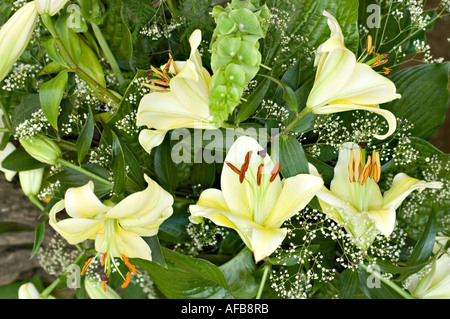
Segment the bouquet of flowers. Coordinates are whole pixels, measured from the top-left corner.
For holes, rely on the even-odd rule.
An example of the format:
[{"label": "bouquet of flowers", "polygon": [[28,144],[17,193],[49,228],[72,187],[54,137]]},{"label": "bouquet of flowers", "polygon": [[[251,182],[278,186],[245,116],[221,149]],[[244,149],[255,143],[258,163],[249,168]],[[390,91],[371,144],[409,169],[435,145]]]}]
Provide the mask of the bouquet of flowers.
[{"label": "bouquet of flowers", "polygon": [[[450,2],[445,0],[433,8],[425,8],[423,1],[317,0],[152,0],[1,0],[0,5],[0,148],[1,168],[9,182],[17,178],[27,198],[40,210],[31,255],[54,280],[49,283],[38,277],[19,283],[18,298],[59,298],[63,290],[70,298],[259,299],[315,298],[450,298],[449,236],[450,157],[428,142],[443,123],[449,104],[449,63],[432,57],[424,34],[437,20],[450,13]],[[53,238],[47,243],[43,235],[50,232]]]}]

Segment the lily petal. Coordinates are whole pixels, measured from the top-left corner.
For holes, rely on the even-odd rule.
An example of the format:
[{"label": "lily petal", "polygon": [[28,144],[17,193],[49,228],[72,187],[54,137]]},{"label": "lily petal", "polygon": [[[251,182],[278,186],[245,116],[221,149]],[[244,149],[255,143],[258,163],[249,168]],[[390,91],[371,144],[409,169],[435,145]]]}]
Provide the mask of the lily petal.
[{"label": "lily petal", "polygon": [[324,184],[322,178],[307,174],[298,174],[298,175],[288,178],[283,181],[283,187],[280,193],[277,201],[271,213],[263,224],[267,227],[271,227],[278,228],[282,225],[284,221],[290,218],[305,207],[312,199],[319,190]]},{"label": "lily petal", "polygon": [[88,239],[92,239],[96,237],[97,233],[101,230],[103,224],[103,220],[97,220],[82,218],[70,218],[59,221],[58,222],[56,218],[56,214],[64,209],[65,205],[65,201],[61,200],[52,207],[49,214],[49,224],[63,237],[71,244],[76,244]]},{"label": "lily petal", "polygon": [[103,251],[103,247],[108,244],[110,248],[109,252],[111,257],[121,257],[122,254],[130,258],[139,258],[151,261],[152,259],[151,250],[148,244],[138,235],[130,231],[127,231],[118,226],[113,233],[113,238],[110,239],[111,242],[105,243],[105,232],[99,232],[95,240],[95,247],[98,252]]},{"label": "lily petal", "polygon": [[389,237],[393,230],[394,230],[396,218],[396,214],[395,209],[391,208],[386,208],[384,209],[372,210],[368,212],[369,216],[374,220],[376,228],[386,237]]},{"label": "lily petal", "polygon": [[12,181],[17,172],[6,169],[1,166],[1,162],[16,149],[14,145],[10,142],[9,142],[3,150],[0,150],[0,171],[2,171],[5,175],[6,180],[10,182]]},{"label": "lily petal", "polygon": [[162,143],[167,132],[168,131],[153,130],[145,129],[140,132],[139,137],[139,142],[142,147],[149,153],[151,153],[151,150]]},{"label": "lily petal", "polygon": [[104,205],[97,197],[94,192],[94,183],[90,180],[86,185],[79,187],[73,187],[68,189],[65,194],[65,204],[66,210],[69,215],[74,218],[90,218],[95,216],[99,214],[102,214],[109,210],[111,207]]},{"label": "lily petal", "polygon": [[344,103],[338,103],[344,101],[339,101],[335,104],[330,104],[319,108],[314,111],[314,113],[319,114],[327,114],[348,111],[360,110],[372,112],[380,115],[384,117],[388,124],[388,130],[385,134],[379,135],[374,133],[374,137],[381,140],[385,139],[394,133],[396,129],[397,125],[397,121],[395,115],[389,111],[381,108],[377,105],[360,105]]},{"label": "lily petal", "polygon": [[287,228],[279,229],[281,228],[263,227],[253,227],[248,229],[248,233],[246,235],[251,238],[250,241],[252,245],[250,249],[252,250],[254,254],[255,262],[257,263],[265,258],[269,256],[280,246],[287,234]]},{"label": "lily petal", "polygon": [[392,186],[383,196],[383,208],[390,208],[397,209],[406,197],[413,191],[417,189],[421,191],[426,188],[430,188],[437,189],[442,188],[443,183],[439,182],[427,182],[416,179],[409,176],[403,173],[398,173],[394,178]]}]

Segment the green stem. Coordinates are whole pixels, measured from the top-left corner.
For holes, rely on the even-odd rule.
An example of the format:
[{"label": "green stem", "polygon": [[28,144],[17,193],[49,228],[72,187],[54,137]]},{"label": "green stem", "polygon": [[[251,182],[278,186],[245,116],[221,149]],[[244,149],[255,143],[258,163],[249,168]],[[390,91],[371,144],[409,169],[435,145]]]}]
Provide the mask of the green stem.
[{"label": "green stem", "polygon": [[256,299],[261,299],[262,293],[268,276],[269,270],[270,272],[271,267],[270,263],[267,262],[264,267],[264,272],[261,281],[256,297]]},{"label": "green stem", "polygon": [[60,139],[62,140],[57,140],[57,142],[59,145],[61,147],[67,150],[76,151],[77,151],[77,148],[75,144],[65,140]]},{"label": "green stem", "polygon": [[91,22],[91,25],[98,42],[107,60],[116,76],[117,76],[120,83],[121,85],[124,81],[124,78],[121,71],[119,66],[106,40],[103,35],[103,34],[97,24]]},{"label": "green stem", "polygon": [[66,166],[82,173],[83,174],[84,174],[111,187],[112,187],[112,182],[89,171],[83,168],[65,160],[61,158],[57,160],[59,161],[58,162]]},{"label": "green stem", "polygon": [[[72,268],[69,266],[64,272],[61,276],[60,276],[47,287],[40,295],[41,298],[47,299],[53,290],[58,286],[61,281],[63,277],[67,276],[69,272]],[[78,264],[79,261],[83,258],[84,258],[85,254],[83,251],[74,261],[72,264]]]},{"label": "green stem", "polygon": [[108,100],[103,102],[110,103],[117,108],[120,103],[120,98],[119,98],[105,87],[100,84],[94,79],[80,68],[77,64],[73,59],[71,55],[66,48],[55,29],[50,16],[47,14],[42,14],[41,19],[44,24],[55,40],[65,61],[67,62],[71,70],[77,74],[85,81],[93,87],[103,96]]},{"label": "green stem", "polygon": [[306,108],[303,108],[301,112],[297,114],[296,118],[293,119],[285,128],[281,133],[281,134],[286,135],[292,131],[292,130],[299,121],[306,115],[311,112],[309,108],[305,107]]},{"label": "green stem", "polygon": [[11,131],[7,128],[0,128],[0,133],[4,133],[9,132]]},{"label": "green stem", "polygon": [[365,270],[366,272],[370,273],[385,284],[387,285],[394,290],[400,295],[406,299],[414,299],[411,295],[401,288],[396,284],[389,280],[383,277],[380,272],[376,271],[369,270],[368,266],[364,263],[360,263],[359,266]]}]

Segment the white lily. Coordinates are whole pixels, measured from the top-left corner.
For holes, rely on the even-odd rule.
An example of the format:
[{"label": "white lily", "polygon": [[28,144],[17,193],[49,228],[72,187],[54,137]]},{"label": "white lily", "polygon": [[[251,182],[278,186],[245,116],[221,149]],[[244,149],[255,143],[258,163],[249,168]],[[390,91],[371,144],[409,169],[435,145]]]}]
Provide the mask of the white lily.
[{"label": "white lily", "polygon": [[203,222],[203,218],[208,218],[217,225],[235,229],[249,249],[253,251],[256,263],[270,255],[283,241],[287,233],[286,228],[280,228],[284,222],[306,206],[323,184],[322,178],[308,174],[299,174],[282,181],[279,176],[280,164],[275,164],[255,139],[243,136],[237,139],[227,154],[221,176],[221,190],[215,189],[208,189],[202,192],[196,205],[191,205],[189,209],[191,214],[190,220],[195,223]]},{"label": "white lily", "polygon": [[65,5],[69,0],[35,0],[36,6],[36,8],[39,14],[48,14],[52,16],[59,12]]},{"label": "white lily", "polygon": [[369,65],[357,62],[355,54],[345,47],[343,34],[338,22],[332,15],[325,11],[323,13],[328,19],[328,25],[331,31],[331,35],[329,39],[319,46],[314,64],[317,68],[314,84],[306,103],[307,109],[313,113],[320,114],[327,114],[355,110],[363,110],[376,113],[384,117],[388,123],[389,127],[388,132],[383,135],[374,135],[379,139],[384,139],[392,134],[396,128],[396,118],[391,112],[380,108],[379,104],[385,103],[401,97],[396,91],[395,84],[390,80],[374,71]]},{"label": "white lily", "polygon": [[446,242],[450,238],[446,237],[435,240],[437,242],[441,239],[441,243],[436,243],[434,253],[438,254],[437,259],[432,262],[431,267],[427,267],[425,270],[425,274],[419,273],[413,274],[407,279],[408,281],[407,288],[414,297],[422,299],[450,299],[450,249],[445,250]]},{"label": "white lily", "polygon": [[173,61],[171,58],[168,63],[161,68],[162,72],[153,68],[153,70],[160,78],[160,80],[152,80],[161,87],[150,86],[153,88],[165,91],[163,92],[153,92],[146,95],[141,99],[137,115],[137,126],[146,126],[150,129],[144,129],[140,134],[139,139],[140,143],[145,150],[150,153],[151,149],[161,144],[167,132],[172,129],[181,128],[215,129],[216,128],[212,123],[212,117],[209,112],[209,103],[208,105],[210,75],[206,69],[202,66],[201,56],[197,48],[200,44],[201,40],[201,30],[195,30],[190,37],[191,53],[188,61]]},{"label": "white lily", "polygon": [[26,48],[32,36],[38,17],[35,2],[32,1],[22,6],[0,29],[0,82],[4,79]]},{"label": "white lily", "polygon": [[317,194],[320,205],[325,213],[332,219],[344,227],[353,238],[356,244],[363,250],[367,250],[379,232],[387,237],[391,234],[395,226],[396,218],[396,210],[408,195],[415,190],[421,191],[426,188],[442,188],[442,182],[426,182],[410,177],[403,173],[397,174],[394,178],[391,188],[382,195],[378,183],[381,173],[381,166],[378,152],[374,151],[366,160],[358,145],[351,143],[345,143],[339,155],[334,171],[334,176],[329,190],[324,186]]},{"label": "white lily", "polygon": [[[137,258],[152,260],[150,247],[141,236],[153,236],[157,234],[159,227],[172,213],[173,197],[145,174],[145,179],[148,184],[146,189],[130,195],[115,205],[109,201],[102,203],[96,196],[93,190],[95,185],[91,182],[81,187],[71,188],[66,191],[65,198],[54,205],[49,213],[49,224],[63,237],[71,244],[76,244],[91,239],[95,240],[95,250],[103,255],[102,263],[105,267],[105,272],[108,276],[112,266],[116,267],[113,257],[121,258],[133,274],[137,270],[128,262],[128,258]],[[70,217],[59,222],[56,218],[56,214],[64,209]],[[129,272],[126,277],[129,281]]]},{"label": "white lily", "polygon": [[21,187],[23,191],[26,196],[36,196],[39,192],[41,188],[42,183],[44,174],[44,168],[39,168],[37,169],[30,170],[24,171],[20,171],[19,174],[19,178]]},{"label": "white lily", "polygon": [[[41,295],[33,283],[30,282],[22,284],[19,288],[18,293],[18,299],[43,299]],[[54,297],[50,295],[45,299],[55,299]]]}]

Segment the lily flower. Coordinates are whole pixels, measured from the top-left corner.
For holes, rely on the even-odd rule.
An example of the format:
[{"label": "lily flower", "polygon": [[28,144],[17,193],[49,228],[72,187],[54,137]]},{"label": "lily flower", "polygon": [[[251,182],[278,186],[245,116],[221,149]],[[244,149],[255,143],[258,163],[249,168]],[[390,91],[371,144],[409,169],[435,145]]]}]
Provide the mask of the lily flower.
[{"label": "lily flower", "polygon": [[329,39],[320,45],[317,51],[315,62],[317,69],[314,84],[306,103],[306,106],[309,111],[316,114],[328,114],[347,111],[358,110],[363,110],[376,113],[384,117],[388,123],[389,127],[388,132],[383,135],[374,135],[379,139],[384,139],[391,135],[396,129],[396,118],[391,112],[380,108],[379,104],[385,103],[401,97],[401,95],[397,94],[395,84],[385,77],[373,70],[369,65],[357,62],[355,54],[345,47],[343,34],[339,24],[335,18],[325,10],[323,13],[328,19],[328,25],[331,31],[331,35]]},{"label": "lily flower", "polygon": [[[63,237],[71,244],[76,244],[91,239],[95,240],[95,248],[98,254],[102,254],[102,265],[106,268],[102,278],[104,290],[112,266],[118,268],[113,258],[121,258],[130,271],[126,276],[124,287],[130,282],[130,272],[135,275],[136,269],[128,260],[128,258],[137,258],[152,260],[150,247],[141,236],[153,236],[157,234],[159,227],[172,213],[173,197],[145,174],[148,185],[145,190],[131,194],[116,205],[109,201],[101,202],[93,192],[94,186],[92,181],[82,187],[70,188],[66,191],[64,199],[55,204],[52,208],[49,215],[49,224]],[[71,218],[58,221],[55,215],[64,209]],[[92,259],[88,260],[81,274],[83,275]]]},{"label": "lily flower", "polygon": [[[414,297],[422,299],[450,299],[450,249],[445,250],[446,243],[449,237],[437,238],[433,253],[438,254],[438,257],[432,262],[431,267],[425,266],[424,273],[420,272],[412,275],[407,279],[408,283],[407,288]],[[438,243],[438,241],[442,241],[442,243]]]},{"label": "lily flower", "polygon": [[25,50],[31,38],[37,22],[38,16],[35,2],[32,1],[22,6],[0,29],[0,81],[2,81]]},{"label": "lily flower", "polygon": [[48,14],[52,16],[59,12],[69,0],[35,0],[36,6],[36,8],[39,14]]},{"label": "lily flower", "polygon": [[217,225],[235,229],[248,248],[253,251],[256,263],[273,253],[284,239],[287,233],[286,228],[280,228],[284,222],[306,206],[323,185],[322,178],[308,174],[299,174],[282,181],[279,175],[281,164],[274,163],[270,157],[255,139],[245,136],[240,136],[234,143],[227,154],[221,175],[221,190],[211,188],[202,192],[196,205],[191,205],[189,209],[191,214],[190,219],[192,223],[201,223],[206,217]]},{"label": "lily flower", "polygon": [[[324,186],[316,195],[325,214],[345,228],[347,232],[353,237],[355,244],[365,251],[371,245],[378,233],[382,234],[386,237],[390,236],[395,226],[396,218],[396,210],[408,195],[415,190],[421,191],[426,188],[442,188],[442,182],[426,182],[410,177],[402,172],[395,176],[391,188],[382,195],[378,184],[381,174],[381,165],[378,151],[374,151],[365,159],[365,150],[361,150],[359,146],[353,143],[345,143],[339,154],[338,160],[334,169],[334,177],[330,184],[330,191]],[[317,169],[309,167],[311,171],[318,175]]]},{"label": "lily flower", "polygon": [[173,61],[172,57],[167,64],[162,67],[160,71],[153,67],[153,75],[159,78],[151,81],[156,85],[146,85],[151,88],[158,91],[147,94],[141,99],[137,114],[137,126],[146,126],[150,129],[144,129],[140,134],[139,139],[140,143],[145,150],[150,153],[151,149],[159,145],[163,140],[166,133],[170,130],[178,128],[192,128],[213,129],[217,128],[212,123],[212,117],[209,112],[209,83],[211,77],[209,73],[202,65],[201,56],[198,50],[201,40],[201,30],[195,30],[189,38],[191,49],[191,53],[188,61]]}]

